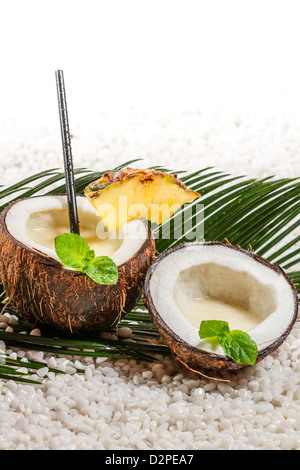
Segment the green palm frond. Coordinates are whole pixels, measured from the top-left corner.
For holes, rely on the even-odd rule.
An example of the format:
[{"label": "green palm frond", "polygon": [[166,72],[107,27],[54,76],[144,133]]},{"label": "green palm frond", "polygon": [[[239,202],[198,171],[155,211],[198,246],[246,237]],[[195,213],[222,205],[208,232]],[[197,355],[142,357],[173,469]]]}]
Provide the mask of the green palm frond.
[{"label": "green palm frond", "polygon": [[[201,193],[201,199],[178,210],[168,222],[170,229],[168,238],[163,237],[165,224],[153,227],[158,254],[186,240],[192,241],[197,224],[203,224],[203,235],[205,240],[227,242],[255,252],[272,262],[280,264],[286,271],[300,293],[300,273],[298,265],[300,261],[300,178],[285,178],[277,179],[273,177],[258,179],[226,174],[211,167],[189,173],[182,171],[170,171],[178,174],[187,187]],[[33,350],[38,349],[53,355],[57,354],[95,357],[132,358],[148,361],[154,361],[169,353],[168,347],[158,343],[159,338],[147,312],[140,303],[117,327],[127,326],[132,329],[132,342],[99,339],[55,338],[46,335],[39,337],[28,335],[20,335],[16,327],[13,334],[0,329],[0,340],[12,346]],[[52,194],[65,192],[64,173],[56,168],[38,173],[9,187],[0,189],[0,212],[11,202],[22,197],[30,197],[41,193]],[[78,194],[83,194],[85,187],[91,182],[100,177],[107,171],[116,171],[139,161],[131,160],[111,170],[96,172],[86,169],[76,169],[75,174],[76,190]],[[26,381],[30,380],[30,374],[24,378],[17,372],[19,364],[13,364],[9,361],[0,366],[0,378],[12,377]],[[20,320],[20,329],[30,332],[31,326]],[[188,214],[190,225],[183,231],[183,220]],[[40,364],[32,364],[27,366],[33,372]],[[4,301],[5,293],[0,288],[0,302]],[[7,307],[8,312],[14,313],[12,307]],[[169,170],[162,167],[155,167],[165,171]]]},{"label": "green palm frond", "polygon": [[[295,229],[299,228],[300,202],[300,179],[290,179],[272,180],[268,178],[260,180],[226,177],[222,174],[212,183],[211,175],[202,175],[197,178],[193,177],[193,182],[191,186],[187,177],[185,181],[188,187],[201,193],[201,204],[194,202],[195,211],[193,215],[195,222],[199,215],[203,212],[204,238],[208,241],[219,241],[224,242],[228,240],[231,244],[238,245],[246,249],[250,248],[262,256],[267,256],[268,252],[277,248],[279,243],[289,236]],[[184,241],[188,233],[184,233],[182,237],[176,237],[176,231],[180,232],[182,217],[187,207],[173,215],[173,228],[171,240],[161,240],[158,236],[157,249],[161,252]],[[299,235],[291,242],[286,242],[278,251],[277,255],[284,255],[287,261],[296,256],[299,251],[287,252],[299,239]],[[288,266],[290,268],[298,263],[300,259],[296,257]],[[158,227],[154,230],[157,234],[163,227]],[[272,254],[272,262],[277,261],[277,257]]]},{"label": "green palm frond", "polygon": [[[46,367],[47,369],[47,373],[45,377],[52,372],[56,374],[65,374],[65,372],[57,368],[47,367],[46,363],[40,361],[30,360],[25,361],[19,358],[13,359],[8,355],[4,352],[0,351],[0,379],[11,380],[15,380],[19,382],[36,385],[41,384],[41,381],[37,380],[33,376],[37,371]],[[76,369],[76,372],[81,373],[85,371],[81,369]],[[7,336],[11,333],[6,333]],[[21,344],[17,342],[18,346]]]}]

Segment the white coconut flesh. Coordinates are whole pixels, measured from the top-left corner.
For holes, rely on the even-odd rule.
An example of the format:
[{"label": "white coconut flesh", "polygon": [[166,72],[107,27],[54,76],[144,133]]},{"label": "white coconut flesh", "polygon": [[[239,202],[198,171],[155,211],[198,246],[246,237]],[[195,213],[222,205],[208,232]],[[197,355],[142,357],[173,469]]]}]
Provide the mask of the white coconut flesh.
[{"label": "white coconut flesh", "polygon": [[202,320],[222,320],[228,322],[230,329],[239,329],[247,332],[256,343],[259,351],[264,349],[282,336],[292,322],[295,312],[295,300],[293,290],[284,276],[273,269],[257,261],[252,257],[240,251],[230,248],[225,245],[197,244],[185,244],[181,249],[174,250],[158,261],[150,277],[149,289],[154,307],[166,325],[179,337],[190,345],[205,351],[221,355],[226,355],[221,347],[209,341],[199,339],[199,327]]},{"label": "white coconut flesh", "polygon": [[[54,195],[30,198],[18,201],[7,212],[5,220],[7,231],[14,239],[32,250],[40,252],[53,259],[60,262],[55,250],[55,244],[54,239],[59,235],[70,232],[67,199],[66,195]],[[139,219],[133,220],[125,225],[117,232],[108,232],[95,209],[85,197],[77,197],[77,203],[80,228],[80,234],[94,251],[96,256],[105,255],[111,257],[118,267],[133,257],[140,249],[148,236],[147,226]]]}]

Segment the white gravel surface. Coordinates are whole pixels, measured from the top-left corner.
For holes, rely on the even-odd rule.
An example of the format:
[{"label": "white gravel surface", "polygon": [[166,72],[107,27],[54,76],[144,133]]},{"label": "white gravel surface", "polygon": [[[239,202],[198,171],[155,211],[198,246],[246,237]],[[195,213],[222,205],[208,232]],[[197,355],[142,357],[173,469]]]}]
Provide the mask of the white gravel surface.
[{"label": "white gravel surface", "polygon": [[[36,374],[40,377],[46,375],[49,367],[58,366],[68,371],[67,376],[50,373],[41,386],[36,386],[0,381],[0,449],[189,449],[257,449],[300,450],[300,330],[298,324],[281,347],[258,365],[228,376],[230,384],[205,379],[190,372],[173,360],[167,358],[159,364],[140,363],[133,360],[113,360],[54,357],[39,352],[7,351],[14,357],[32,358],[45,361],[45,366]],[[300,112],[282,109],[277,112],[264,113],[247,110],[229,112],[218,110],[192,109],[154,112],[130,108],[122,111],[94,113],[91,125],[74,118],[72,126],[74,159],[77,167],[84,166],[96,169],[110,168],[128,159],[138,157],[144,158],[144,166],[162,164],[177,169],[192,169],[215,165],[223,171],[260,177],[272,174],[279,176],[300,176]],[[42,169],[61,166],[61,145],[58,124],[22,128],[15,120],[6,117],[0,121],[0,146],[1,180],[3,184],[11,183]],[[85,368],[85,374],[74,373],[75,367]]]}]

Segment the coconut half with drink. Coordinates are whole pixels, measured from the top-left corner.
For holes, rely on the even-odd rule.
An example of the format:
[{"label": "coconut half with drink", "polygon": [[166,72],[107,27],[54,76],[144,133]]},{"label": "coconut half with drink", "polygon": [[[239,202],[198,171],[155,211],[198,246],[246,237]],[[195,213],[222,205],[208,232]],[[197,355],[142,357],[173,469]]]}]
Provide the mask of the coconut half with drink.
[{"label": "coconut half with drink", "polygon": [[[99,279],[93,273],[97,267],[94,260],[87,275],[82,271],[80,262],[76,265],[78,253],[71,253],[76,262],[64,264],[64,256],[58,257],[55,241],[60,236],[69,232],[68,200],[66,195],[46,195],[18,200],[9,205],[0,216],[0,248],[1,252],[0,275],[7,294],[19,314],[30,323],[43,323],[55,329],[73,333],[94,333],[105,330],[115,324],[134,307],[141,294],[146,273],[155,256],[155,241],[149,222],[157,222],[171,216],[174,211],[184,203],[193,201],[199,194],[187,189],[177,177],[154,170],[127,169],[126,171],[105,174],[86,188],[86,196],[76,196],[80,225],[80,236],[85,242],[89,249],[84,255],[87,259],[91,252],[94,259],[112,260],[117,270],[117,280],[110,283],[108,267],[108,282],[94,282]],[[119,213],[119,198],[127,198],[128,212]],[[138,212],[133,214],[132,207],[137,200],[140,208],[144,206],[143,219]],[[151,207],[159,207],[159,204],[165,204],[163,217],[156,212],[151,214]],[[165,210],[166,204],[171,209],[167,216]]]}]

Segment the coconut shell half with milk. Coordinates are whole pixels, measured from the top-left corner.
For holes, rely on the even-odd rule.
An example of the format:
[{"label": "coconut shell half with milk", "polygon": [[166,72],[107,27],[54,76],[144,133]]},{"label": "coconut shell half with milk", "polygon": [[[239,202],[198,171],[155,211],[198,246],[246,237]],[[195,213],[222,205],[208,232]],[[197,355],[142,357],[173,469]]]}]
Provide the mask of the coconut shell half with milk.
[{"label": "coconut shell half with milk", "polygon": [[170,249],[159,256],[148,270],[145,281],[145,302],[151,317],[163,340],[177,359],[191,369],[201,373],[202,369],[221,370],[236,370],[247,366],[231,360],[218,343],[205,339],[200,339],[199,330],[202,321],[212,320],[227,321],[231,330],[237,329],[246,332],[256,344],[258,349],[257,363],[278,348],[291,332],[298,316],[298,293],[292,282],[280,267],[253,253],[231,245],[227,245],[217,242],[192,242],[182,244]]},{"label": "coconut shell half with milk", "polygon": [[54,329],[75,334],[93,334],[107,329],[118,322],[125,314],[132,310],[140,296],[145,276],[154,256],[155,244],[152,232],[147,222],[141,219],[136,219],[122,228],[122,235],[111,237],[111,234],[99,239],[97,231],[101,223],[99,215],[84,196],[77,196],[77,202],[81,235],[95,251],[96,256],[105,255],[111,257],[118,267],[118,281],[116,285],[100,285],[84,274],[63,266],[55,252],[54,238],[63,233],[69,232],[68,208],[66,195],[43,195],[19,200],[11,204],[2,212],[0,220],[0,276],[10,302],[22,318],[33,324],[45,324]]}]

